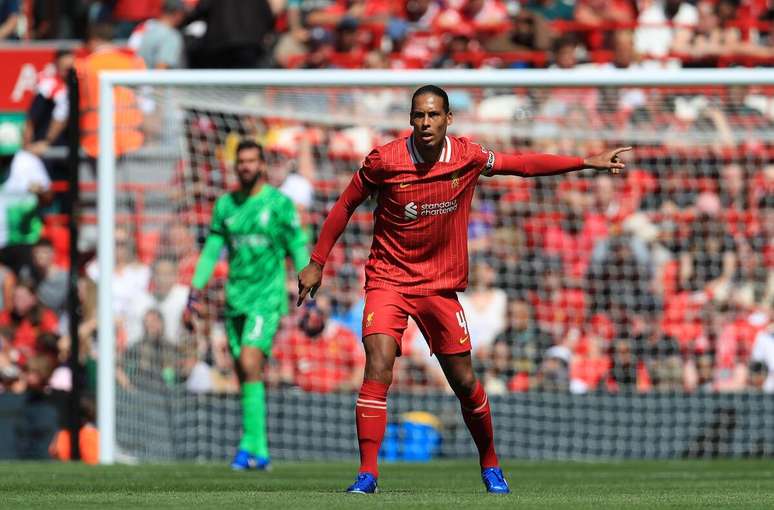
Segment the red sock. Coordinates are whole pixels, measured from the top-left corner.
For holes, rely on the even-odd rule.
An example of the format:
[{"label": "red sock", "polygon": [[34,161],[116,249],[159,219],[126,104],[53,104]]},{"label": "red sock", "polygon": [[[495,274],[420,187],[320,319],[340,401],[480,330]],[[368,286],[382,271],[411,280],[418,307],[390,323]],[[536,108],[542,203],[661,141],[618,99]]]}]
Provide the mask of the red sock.
[{"label": "red sock", "polygon": [[493,429],[490,408],[488,398],[481,384],[477,381],[472,394],[466,397],[460,397],[461,408],[464,420],[471,434],[479,452],[481,469],[500,466],[495,451]]},{"label": "red sock", "polygon": [[371,380],[364,380],[355,407],[358,438],[361,462],[359,473],[369,472],[378,478],[377,456],[384,436],[387,420],[387,412],[386,401],[389,385]]}]

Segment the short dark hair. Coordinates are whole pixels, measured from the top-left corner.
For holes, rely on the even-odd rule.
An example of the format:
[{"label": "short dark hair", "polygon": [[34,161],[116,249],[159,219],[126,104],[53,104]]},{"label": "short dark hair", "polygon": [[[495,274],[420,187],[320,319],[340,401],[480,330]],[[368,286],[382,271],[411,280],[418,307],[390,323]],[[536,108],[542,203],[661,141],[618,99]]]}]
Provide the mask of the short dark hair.
[{"label": "short dark hair", "polygon": [[259,158],[264,161],[264,154],[263,147],[255,141],[251,139],[242,139],[237,146],[235,154],[238,155],[241,151],[249,149],[257,149],[259,153]]},{"label": "short dark hair", "polygon": [[114,28],[112,24],[105,22],[96,22],[88,27],[86,41],[96,40],[107,41],[112,41],[114,37]]},{"label": "short dark hair", "polygon": [[449,113],[450,109],[450,105],[448,96],[446,92],[441,88],[437,86],[433,85],[424,85],[416,90],[412,95],[411,108],[413,112],[414,103],[416,98],[422,95],[427,94],[431,94],[441,98],[444,104],[444,112]]}]

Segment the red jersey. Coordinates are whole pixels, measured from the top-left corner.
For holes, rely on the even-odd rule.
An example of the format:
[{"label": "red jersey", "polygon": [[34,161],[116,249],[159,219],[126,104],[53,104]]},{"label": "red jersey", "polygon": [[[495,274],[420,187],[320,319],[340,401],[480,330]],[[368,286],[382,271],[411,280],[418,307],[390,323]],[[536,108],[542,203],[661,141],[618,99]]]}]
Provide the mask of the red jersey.
[{"label": "red jersey", "polygon": [[470,208],[479,175],[510,174],[523,176],[550,175],[582,168],[582,158],[527,153],[516,156],[497,154],[465,138],[446,136],[438,162],[426,163],[412,141],[414,136],[410,135],[376,148],[369,154],[326,220],[311,259],[323,266],[332,247],[355,208],[370,195],[376,193],[377,206],[374,212],[374,235],[369,258],[366,267],[366,289],[387,288],[413,295],[431,295],[449,291],[462,291],[467,287],[468,267],[467,232]]}]

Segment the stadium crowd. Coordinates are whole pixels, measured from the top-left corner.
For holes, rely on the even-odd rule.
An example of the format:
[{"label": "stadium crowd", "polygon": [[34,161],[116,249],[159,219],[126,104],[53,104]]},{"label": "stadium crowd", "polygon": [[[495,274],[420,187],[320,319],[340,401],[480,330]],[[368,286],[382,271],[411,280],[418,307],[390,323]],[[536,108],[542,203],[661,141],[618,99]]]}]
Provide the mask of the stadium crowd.
[{"label": "stadium crowd", "polygon": [[[619,89],[451,91],[452,106],[459,120],[455,134],[467,134],[495,149],[585,154],[598,150],[602,140],[636,143],[635,156],[622,178],[582,173],[555,178],[481,180],[470,227],[471,283],[461,297],[473,340],[475,362],[490,394],[531,391],[594,392],[774,392],[774,166],[770,162],[774,105],[769,87],[709,87],[701,90]],[[17,2],[0,2],[0,35],[36,39],[86,35],[96,48],[106,48],[113,35],[126,39],[148,68],[281,66],[306,68],[541,67],[765,64],[772,53],[767,24],[771,11],[766,2],[699,2],[602,0],[511,2],[488,0],[381,2],[332,0],[272,2],[212,1]],[[231,183],[235,141],[244,136],[257,138],[269,151],[272,183],[293,198],[314,238],[324,216],[370,147],[401,132],[389,127],[340,126],[342,121],[312,124],[286,119],[222,113],[204,108],[185,112],[186,155],[168,188],[175,215],[166,224],[147,229],[142,217],[117,229],[113,304],[119,333],[118,380],[124,390],[182,388],[195,392],[239,391],[221,320],[225,267],[220,267],[208,304],[210,318],[191,336],[179,326],[198,250],[207,231],[211,204]],[[35,156],[63,141],[61,127],[68,114],[63,78],[73,62],[71,53],[59,53],[54,72],[42,75],[28,118],[24,151],[1,161],[8,174],[3,190],[25,196],[23,217],[47,220],[12,223],[0,250],[0,392],[71,388],[72,380],[66,363],[71,343],[66,320],[67,244],[53,217],[50,178],[61,178],[64,170],[51,160],[43,170]],[[353,391],[362,375],[361,325],[363,269],[369,248],[371,220],[365,209],[356,218],[328,263],[325,288],[317,300],[284,319],[268,374],[269,384],[318,392]],[[366,113],[405,120],[406,93],[386,90],[345,96],[335,92],[273,98],[327,114],[333,111],[351,119]],[[447,387],[415,324],[410,324],[393,386],[400,391],[442,390]],[[89,389],[95,389],[97,269],[94,258],[84,262],[79,285],[83,317],[77,337]],[[141,140],[149,144],[164,134],[147,122]],[[251,18],[239,10],[249,4],[260,11]],[[207,30],[191,22],[207,19]],[[80,104],[93,113],[96,103]]]},{"label": "stadium crowd", "polygon": [[45,0],[3,0],[0,4],[0,39],[44,40],[49,39],[84,39],[91,25],[111,23],[117,37],[138,50],[149,67],[241,68],[262,67],[324,68],[569,67],[586,64],[626,68],[640,65],[661,66],[767,65],[774,62],[770,25],[774,11],[767,0],[402,0],[258,0],[250,3],[237,0],[84,0],[68,2]]}]

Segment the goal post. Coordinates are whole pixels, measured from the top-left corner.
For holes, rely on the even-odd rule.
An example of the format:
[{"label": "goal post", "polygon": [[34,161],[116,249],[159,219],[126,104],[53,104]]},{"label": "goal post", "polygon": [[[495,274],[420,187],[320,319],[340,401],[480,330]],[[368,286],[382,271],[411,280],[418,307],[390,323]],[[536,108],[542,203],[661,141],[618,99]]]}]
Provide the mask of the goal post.
[{"label": "goal post", "polygon": [[[116,412],[116,352],[117,346],[112,279],[103,275],[113,275],[115,270],[115,236],[117,221],[118,160],[115,151],[116,124],[114,120],[117,114],[113,93],[117,87],[127,87],[142,95],[143,88],[151,88],[158,99],[161,90],[173,90],[163,107],[172,110],[172,103],[182,101],[177,95],[177,90],[195,91],[199,87],[213,90],[217,87],[246,91],[257,89],[291,90],[300,95],[316,89],[405,89],[430,84],[446,87],[481,90],[494,89],[537,89],[622,88],[653,87],[657,88],[690,87],[774,86],[774,69],[631,70],[581,69],[572,71],[542,70],[435,70],[409,71],[271,70],[240,71],[176,70],[171,71],[103,72],[100,76],[98,187],[98,272],[98,347],[97,416],[100,435],[100,463],[111,464],[117,461]],[[523,139],[524,132],[500,119],[493,123],[471,117],[463,119],[461,123],[468,132],[480,134],[491,128]],[[270,118],[273,108],[280,112],[286,107],[295,108],[293,115],[301,122],[314,122],[315,112],[303,112],[303,106],[265,102],[250,106]],[[184,122],[181,112],[167,111],[162,113],[165,125]],[[330,122],[347,125],[346,113],[332,111]],[[372,119],[354,117],[348,121],[355,125],[368,126]],[[560,127],[540,137],[565,136]],[[182,145],[181,135],[161,142]],[[594,128],[590,126],[584,136],[594,138]],[[615,141],[627,141],[628,135],[620,134]],[[231,97],[225,97],[221,104],[227,105]],[[764,94],[771,100],[771,90]],[[766,142],[771,144],[774,139],[767,137]],[[766,131],[763,136],[771,136],[771,131]],[[399,128],[389,125],[391,131]],[[348,413],[342,420],[350,419]],[[582,136],[575,133],[567,136]]]}]

